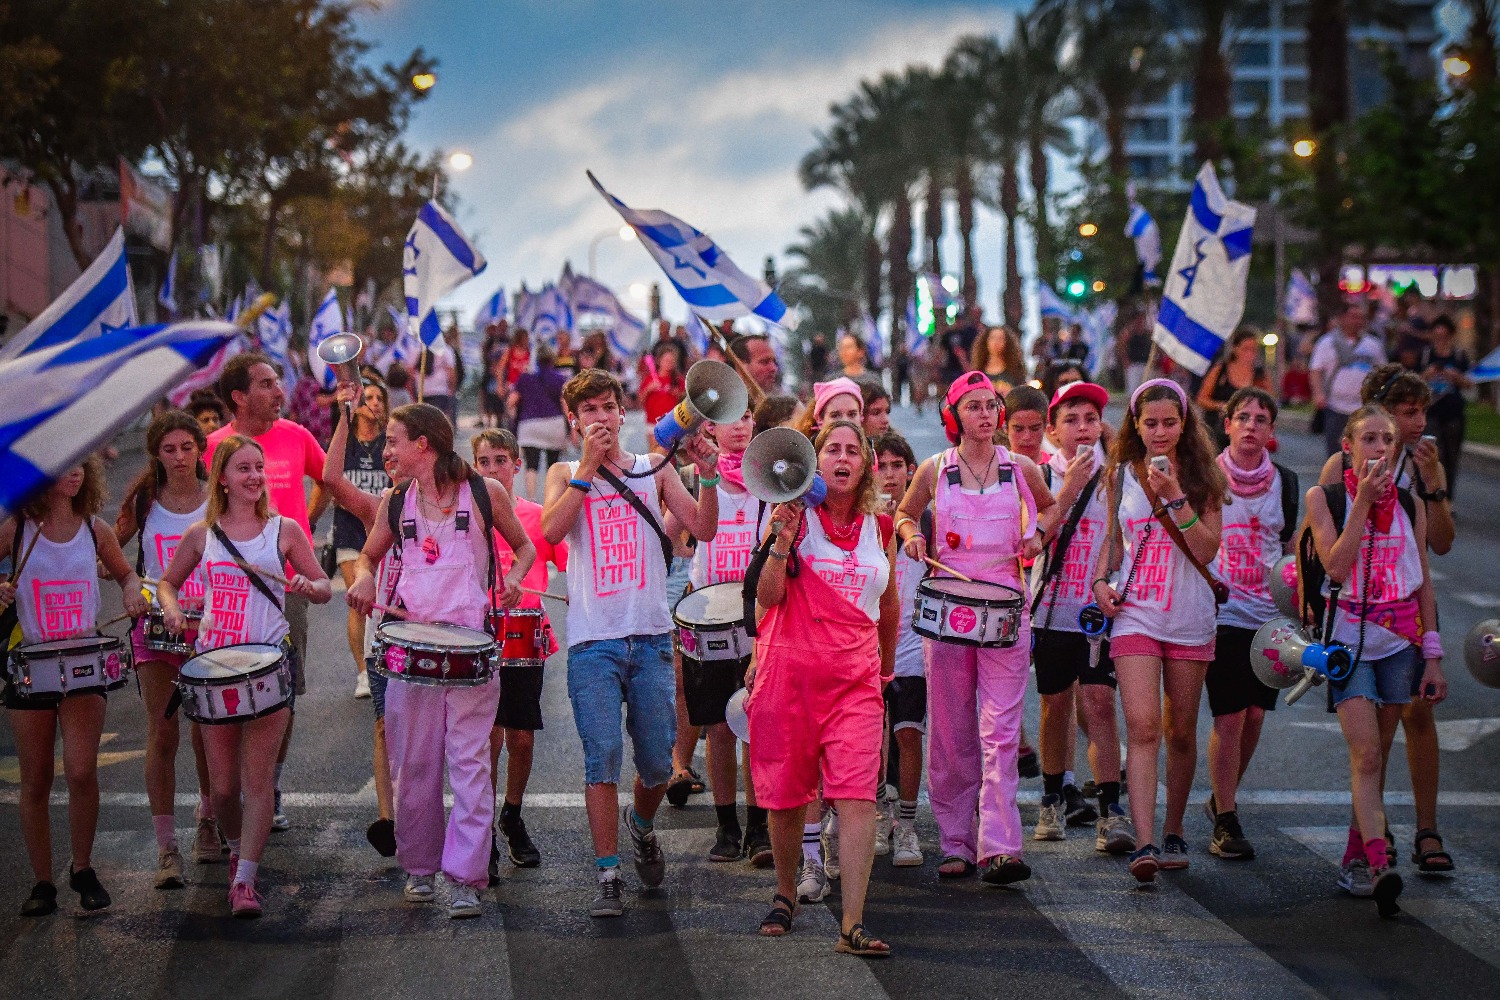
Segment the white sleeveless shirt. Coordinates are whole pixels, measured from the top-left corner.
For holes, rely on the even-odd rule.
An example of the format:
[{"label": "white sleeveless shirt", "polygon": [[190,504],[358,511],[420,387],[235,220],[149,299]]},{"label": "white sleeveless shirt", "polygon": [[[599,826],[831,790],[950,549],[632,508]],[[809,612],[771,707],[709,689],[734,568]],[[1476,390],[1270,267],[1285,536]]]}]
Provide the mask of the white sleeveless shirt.
[{"label": "white sleeveless shirt", "polygon": [[1281,500],[1281,472],[1274,469],[1270,488],[1259,497],[1247,498],[1228,492],[1228,501],[1223,507],[1223,525],[1220,550],[1210,565],[1211,571],[1230,588],[1230,597],[1218,612],[1219,624],[1255,630],[1280,614],[1271,598],[1268,581],[1270,570],[1282,556],[1281,532],[1285,524]]},{"label": "white sleeveless shirt", "polygon": [[92,518],[86,517],[76,534],[66,542],[56,543],[39,534],[39,528],[29,520],[24,524],[20,550],[12,559],[18,559],[36,539],[30,555],[16,583],[17,610],[24,642],[28,644],[75,637],[95,633],[100,604],[100,593],[95,542],[90,533]]},{"label": "white sleeveless shirt", "polygon": [[1112,636],[1139,634],[1177,645],[1203,645],[1215,639],[1217,614],[1213,591],[1153,515],[1149,501],[1128,465],[1123,472],[1123,489],[1117,517],[1125,550],[1116,590],[1122,590],[1134,567],[1135,575],[1121,610],[1114,620]]},{"label": "white sleeveless shirt", "polygon": [[[143,556],[144,577],[159,581],[174,555],[183,535],[191,525],[203,520],[206,514],[207,499],[194,510],[186,514],[172,513],[155,500],[148,509],[144,524],[140,526],[140,540]],[[179,602],[186,609],[202,607],[205,591],[205,583],[201,563],[184,582],[178,592]],[[153,602],[156,603],[156,585],[142,581]]]},{"label": "white sleeveless shirt", "polygon": [[[1364,599],[1363,588],[1368,565],[1370,586],[1369,599],[1372,605],[1414,598],[1422,583],[1421,555],[1412,523],[1398,500],[1389,532],[1377,533],[1371,521],[1366,520],[1357,557],[1340,594],[1340,604],[1351,603],[1352,611],[1341,608],[1335,620],[1334,637],[1356,651],[1360,638],[1360,612]],[[1408,639],[1371,621],[1365,624],[1361,660],[1369,661],[1392,655],[1412,644]],[[1370,558],[1372,534],[1374,556]]]},{"label": "white sleeveless shirt", "polygon": [[890,564],[881,541],[877,516],[866,514],[853,552],[842,549],[829,540],[816,513],[811,511],[806,520],[807,532],[797,546],[804,573],[810,570],[874,622],[878,623],[880,615],[880,600],[889,582]]},{"label": "white sleeveless shirt", "polygon": [[[207,578],[206,608],[210,613],[198,635],[197,648],[200,653],[235,644],[254,643],[276,645],[288,634],[289,628],[284,614],[250,580],[211,528],[207,531],[201,567]],[[231,539],[247,565],[273,573],[281,573],[283,564],[278,543],[283,518],[273,514],[258,536],[246,541]],[[261,573],[261,580],[285,607],[285,591],[283,585]]]},{"label": "white sleeveless shirt", "polygon": [[[615,488],[596,476],[567,540],[569,548],[567,639],[570,647],[590,641],[670,633],[673,627],[666,591],[667,571],[656,532]],[[655,475],[623,480],[660,525],[660,503]],[[658,457],[646,454],[636,456],[631,472],[640,474],[651,468]],[[578,462],[569,462],[570,474],[576,478]]]},{"label": "white sleeveless shirt", "polygon": [[[1092,581],[1099,551],[1107,535],[1109,517],[1106,482],[1102,474],[1080,518],[1061,565],[1046,584],[1046,590],[1033,620],[1033,627],[1063,632],[1080,632],[1079,614],[1083,607],[1092,602]],[[1056,452],[1045,467],[1050,475],[1050,486],[1055,494],[1059,492],[1069,462]],[[1041,582],[1046,560],[1040,557],[1033,563],[1030,583],[1033,598]],[[1097,442],[1094,449],[1095,469],[1102,469],[1107,458]],[[1055,560],[1056,538],[1047,547],[1046,553]],[[1070,510],[1059,523],[1059,531],[1071,514]]]},{"label": "white sleeveless shirt", "polygon": [[894,663],[894,677],[921,677],[925,675],[924,639],[913,630],[912,625],[917,589],[925,573],[925,564],[912,559],[906,554],[903,547],[898,546],[895,563],[898,593],[900,598],[900,616]]},{"label": "white sleeveless shirt", "polygon": [[694,589],[720,583],[742,581],[747,571],[753,550],[761,538],[769,518],[771,505],[765,504],[746,491],[736,494],[720,486],[718,503],[718,531],[710,542],[699,542],[695,549],[690,569],[690,582]]}]

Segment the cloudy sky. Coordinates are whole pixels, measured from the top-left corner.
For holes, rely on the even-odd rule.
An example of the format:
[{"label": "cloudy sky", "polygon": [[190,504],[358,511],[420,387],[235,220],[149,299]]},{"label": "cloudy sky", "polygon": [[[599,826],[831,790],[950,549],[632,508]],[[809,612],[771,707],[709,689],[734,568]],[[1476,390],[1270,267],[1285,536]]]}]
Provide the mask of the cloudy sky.
[{"label": "cloudy sky", "polygon": [[[533,288],[556,277],[566,260],[584,272],[592,238],[619,228],[620,219],[589,186],[583,171],[591,168],[606,187],[632,207],[667,209],[712,235],[744,269],[758,275],[765,256],[781,256],[800,228],[838,202],[833,192],[805,193],[797,179],[796,166],[828,119],[828,106],[849,96],[861,79],[914,64],[938,65],[956,38],[973,33],[1008,35],[1017,2],[963,3],[934,0],[743,0],[733,3],[566,0],[384,0],[363,18],[363,31],[377,45],[372,58],[396,60],[418,44],[440,59],[437,87],[418,112],[409,134],[414,146],[472,153],[474,166],[454,181],[462,203],[458,220],[478,241],[491,266],[453,296],[467,310],[503,284],[511,292],[524,280]],[[611,236],[597,248],[598,277],[612,285],[633,309],[644,315],[646,302],[630,298],[630,286],[661,278],[643,248]],[[995,312],[1003,226],[985,213],[976,231],[982,303]],[[664,308],[669,317],[681,318],[686,308],[664,282]],[[948,271],[958,266],[956,241],[944,256]]]}]

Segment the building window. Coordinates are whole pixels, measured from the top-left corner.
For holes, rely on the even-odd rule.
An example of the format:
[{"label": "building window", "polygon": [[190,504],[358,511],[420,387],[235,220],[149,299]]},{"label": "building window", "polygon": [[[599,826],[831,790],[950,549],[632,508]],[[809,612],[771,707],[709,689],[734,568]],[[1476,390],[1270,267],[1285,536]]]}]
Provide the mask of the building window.
[{"label": "building window", "polygon": [[1241,42],[1235,45],[1233,52],[1233,59],[1235,67],[1268,67],[1270,63],[1270,44],[1265,42]]},{"label": "building window", "polygon": [[1270,85],[1268,80],[1236,80],[1232,82],[1231,95],[1231,102],[1236,105],[1247,103],[1260,105],[1269,103],[1270,97]]},{"label": "building window", "polygon": [[1306,26],[1308,15],[1308,6],[1304,3],[1296,3],[1288,2],[1283,5],[1282,16],[1282,28],[1288,30],[1303,30]]},{"label": "building window", "polygon": [[1305,42],[1283,42],[1281,48],[1281,59],[1283,68],[1300,68],[1307,66],[1307,47]]},{"label": "building window", "polygon": [[1169,171],[1169,162],[1167,157],[1163,155],[1155,155],[1141,156],[1131,156],[1129,163],[1131,177],[1140,180],[1159,180],[1165,178]]},{"label": "building window", "polygon": [[1167,118],[1133,118],[1129,120],[1127,131],[1127,141],[1134,142],[1160,143],[1170,141],[1170,124]]},{"label": "building window", "polygon": [[1306,80],[1300,79],[1283,78],[1280,83],[1281,89],[1281,100],[1283,105],[1300,105],[1306,102],[1308,94],[1308,85]]}]

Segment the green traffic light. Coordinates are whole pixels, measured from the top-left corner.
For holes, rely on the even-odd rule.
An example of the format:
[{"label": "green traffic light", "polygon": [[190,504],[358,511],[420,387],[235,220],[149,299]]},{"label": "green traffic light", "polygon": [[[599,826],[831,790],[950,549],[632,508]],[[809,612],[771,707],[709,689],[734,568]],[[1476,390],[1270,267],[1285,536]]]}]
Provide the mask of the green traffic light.
[{"label": "green traffic light", "polygon": [[1081,297],[1085,294],[1087,286],[1083,280],[1079,279],[1074,279],[1067,284],[1067,291],[1069,295],[1076,298]]}]

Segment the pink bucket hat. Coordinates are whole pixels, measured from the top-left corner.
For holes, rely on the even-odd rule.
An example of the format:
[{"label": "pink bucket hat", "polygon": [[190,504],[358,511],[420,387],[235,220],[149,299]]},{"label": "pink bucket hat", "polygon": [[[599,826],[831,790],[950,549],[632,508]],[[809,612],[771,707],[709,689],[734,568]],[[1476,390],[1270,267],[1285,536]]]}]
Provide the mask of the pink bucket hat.
[{"label": "pink bucket hat", "polygon": [[831,381],[815,383],[813,387],[813,414],[815,420],[821,420],[824,409],[833,398],[839,395],[848,394],[853,396],[862,403],[863,399],[858,383],[845,375]]}]

